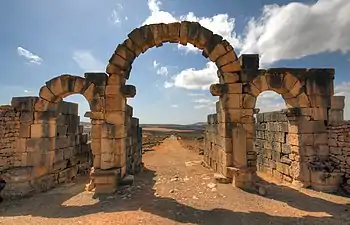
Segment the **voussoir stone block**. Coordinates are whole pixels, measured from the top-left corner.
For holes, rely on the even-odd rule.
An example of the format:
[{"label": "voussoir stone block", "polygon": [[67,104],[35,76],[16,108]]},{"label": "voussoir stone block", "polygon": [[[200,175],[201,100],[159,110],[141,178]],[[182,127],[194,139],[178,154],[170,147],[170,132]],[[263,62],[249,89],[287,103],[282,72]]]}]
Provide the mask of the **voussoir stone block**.
[{"label": "voussoir stone block", "polygon": [[125,71],[128,71],[130,68],[132,61],[131,62],[126,59],[115,53],[114,53],[110,59],[109,62],[110,63],[120,68]]},{"label": "voussoir stone block", "polygon": [[74,93],[75,84],[76,78],[76,76],[69,75],[67,74],[63,74],[65,75],[61,75],[60,78],[63,91],[63,92],[60,97],[64,98],[73,93]]},{"label": "voussoir stone block", "polygon": [[132,63],[136,57],[135,53],[122,44],[123,45],[118,45],[115,51],[115,55],[116,54],[120,56],[130,63]]},{"label": "voussoir stone block", "polygon": [[179,41],[180,36],[180,32],[181,24],[177,22],[175,22],[173,23],[165,24],[166,28],[167,26],[168,35],[168,39],[170,43],[178,43]]},{"label": "voussoir stone block", "polygon": [[156,47],[159,47],[163,45],[163,29],[162,27],[164,23],[161,23],[157,24],[150,24],[149,26],[151,30]]},{"label": "voussoir stone block", "polygon": [[223,38],[219,35],[217,34],[213,34],[210,40],[210,41],[207,42],[203,50],[202,55],[207,58],[208,58],[211,53],[217,45],[221,42]]},{"label": "voussoir stone block", "polygon": [[201,26],[199,30],[198,35],[196,39],[195,44],[194,46],[202,50],[203,50],[207,43],[208,42],[210,41],[213,35],[213,32],[206,28]]},{"label": "voussoir stone block", "polygon": [[188,21],[181,21],[180,30],[179,43],[183,45],[187,45],[188,41],[188,37],[190,22]]},{"label": "voussoir stone block", "polygon": [[237,56],[233,48],[231,48],[233,49],[229,51],[225,54],[221,56],[217,59],[216,58],[216,62],[215,62],[218,68],[221,68],[223,66],[236,61],[238,60],[237,57]]},{"label": "voussoir stone block", "polygon": [[61,98],[57,96],[54,95],[47,86],[43,86],[43,88],[42,86],[39,92],[39,96],[43,99],[50,102],[56,102],[60,100],[61,100]]},{"label": "voussoir stone block", "polygon": [[82,93],[87,100],[90,101],[91,101],[94,96],[95,91],[94,88],[95,90],[95,85],[92,83],[90,83],[87,89]]},{"label": "voussoir stone block", "polygon": [[61,79],[58,75],[58,77],[56,77],[46,82],[46,85],[53,95],[60,97],[64,92],[61,81]]},{"label": "voussoir stone block", "polygon": [[198,38],[200,27],[202,26],[197,22],[190,22],[189,25],[188,29],[188,33],[187,38],[188,38],[188,42],[194,45],[195,47],[197,36]]},{"label": "voussoir stone block", "polygon": [[218,58],[233,50],[233,48],[230,44],[230,43],[225,40],[223,40],[218,44],[217,44],[209,55],[209,59],[214,62],[216,62]]},{"label": "voussoir stone block", "polygon": [[241,66],[238,60],[233,62],[232,62],[225,65],[219,68],[219,70],[223,73],[229,73],[240,72],[241,70]]}]

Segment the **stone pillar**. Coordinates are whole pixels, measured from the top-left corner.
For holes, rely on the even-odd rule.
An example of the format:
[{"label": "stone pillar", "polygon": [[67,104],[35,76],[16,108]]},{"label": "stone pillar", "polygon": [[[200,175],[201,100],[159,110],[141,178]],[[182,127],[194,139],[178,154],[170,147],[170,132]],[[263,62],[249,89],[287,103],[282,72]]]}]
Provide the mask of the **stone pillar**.
[{"label": "stone pillar", "polygon": [[254,176],[249,174],[247,152],[253,151],[254,120],[253,116],[254,108],[244,108],[243,103],[244,98],[243,91],[243,84],[240,80],[238,74],[230,73],[218,73],[220,84],[211,85],[210,90],[213,96],[219,96],[220,100],[217,104],[217,110],[218,132],[221,138],[222,150],[218,152],[222,157],[220,163],[224,168],[223,173],[225,176],[233,179],[233,185],[242,188],[250,188],[252,181],[250,178]]}]

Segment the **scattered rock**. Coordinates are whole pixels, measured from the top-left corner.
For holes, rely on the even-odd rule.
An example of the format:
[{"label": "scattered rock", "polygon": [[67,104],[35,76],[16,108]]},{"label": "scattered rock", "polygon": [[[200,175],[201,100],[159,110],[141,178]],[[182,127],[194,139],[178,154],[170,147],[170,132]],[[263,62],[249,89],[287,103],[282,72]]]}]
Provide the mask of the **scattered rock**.
[{"label": "scattered rock", "polygon": [[211,191],[214,192],[218,190],[216,188],[212,188]]},{"label": "scattered rock", "polygon": [[124,178],[119,181],[119,185],[132,185],[134,181],[134,176],[132,175],[126,175]]},{"label": "scattered rock", "polygon": [[207,187],[211,189],[216,188],[217,185],[214,183],[210,183],[206,185],[208,186]]},{"label": "scattered rock", "polygon": [[192,199],[198,200],[198,197],[194,196],[193,195]]},{"label": "scattered rock", "polygon": [[172,189],[168,192],[170,193],[174,193],[175,191],[176,190]]}]

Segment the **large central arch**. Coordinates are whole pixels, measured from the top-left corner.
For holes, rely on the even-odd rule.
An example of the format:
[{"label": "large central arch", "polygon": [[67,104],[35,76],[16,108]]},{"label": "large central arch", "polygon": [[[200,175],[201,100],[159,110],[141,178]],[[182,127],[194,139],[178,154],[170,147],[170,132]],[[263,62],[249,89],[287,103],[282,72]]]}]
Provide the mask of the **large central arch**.
[{"label": "large central arch", "polygon": [[203,27],[197,22],[182,21],[173,23],[165,24],[164,23],[147,25],[135,29],[129,34],[127,39],[123,43],[118,45],[110,59],[106,71],[111,76],[118,75],[128,79],[132,66],[133,61],[142,53],[144,53],[150,48],[155,47],[153,46],[159,47],[168,42],[173,43],[179,43],[183,45],[191,44],[203,51],[202,54],[205,58],[208,58],[217,65],[218,68],[221,73],[235,73],[241,71],[241,67],[234,49],[227,40],[225,40],[219,35]]},{"label": "large central arch", "polygon": [[[117,46],[109,61],[106,71],[109,75],[106,91],[106,122],[114,124],[118,126],[127,124],[126,119],[122,120],[115,120],[116,113],[119,113],[119,118],[126,118],[124,110],[117,112],[108,108],[115,103],[122,103],[120,108],[125,109],[127,105],[126,100],[127,97],[133,97],[136,93],[136,88],[131,85],[125,85],[126,80],[129,78],[133,62],[141,53],[145,53],[149,48],[162,46],[165,43],[179,43],[183,45],[191,44],[201,50],[204,57],[209,59],[216,64],[218,70],[217,74],[219,78],[220,84],[213,84],[210,88],[211,95],[220,96],[220,99],[217,105],[217,112],[220,116],[220,129],[217,133],[219,138],[223,140],[224,156],[229,159],[228,162],[235,162],[233,164],[224,162],[218,167],[218,171],[229,177],[228,166],[233,166],[236,168],[242,168],[247,166],[246,158],[239,155],[245,154],[245,149],[241,149],[237,148],[237,154],[233,154],[232,135],[232,125],[236,123],[241,123],[241,101],[237,98],[242,98],[243,86],[240,77],[241,66],[234,49],[229,42],[219,35],[203,27],[197,22],[182,21],[168,24],[163,23],[147,25],[135,29],[128,34],[128,38],[122,43]],[[107,90],[121,90],[113,95],[108,94]],[[226,113],[232,108],[237,109],[237,113]],[[126,96],[121,92],[133,92],[132,95]]]}]

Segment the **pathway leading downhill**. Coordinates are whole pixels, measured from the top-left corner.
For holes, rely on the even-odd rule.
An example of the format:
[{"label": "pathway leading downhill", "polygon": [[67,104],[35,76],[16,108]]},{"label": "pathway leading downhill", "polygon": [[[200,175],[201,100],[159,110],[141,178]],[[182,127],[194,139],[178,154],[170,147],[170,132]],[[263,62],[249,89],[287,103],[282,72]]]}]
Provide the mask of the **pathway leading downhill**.
[{"label": "pathway leading downhill", "polygon": [[65,185],[50,191],[33,197],[12,202],[6,202],[0,206],[0,224],[12,225],[22,224],[48,225],[55,224],[92,224],[96,225],[121,224],[158,224],[162,225],[173,224],[210,224],[217,225],[228,224],[232,225],[249,224],[350,224],[350,199],[341,197],[317,193],[309,190],[300,192],[291,188],[277,186],[272,184],[267,187],[268,194],[264,197],[234,188],[229,184],[215,184],[212,178],[214,173],[200,165],[201,157],[181,146],[176,137],[171,136],[153,151],[147,152],[144,156],[145,170],[135,177],[135,184],[130,187],[125,187],[117,194],[97,199],[92,199],[92,194],[84,191],[86,177],[78,178],[74,183]]}]

